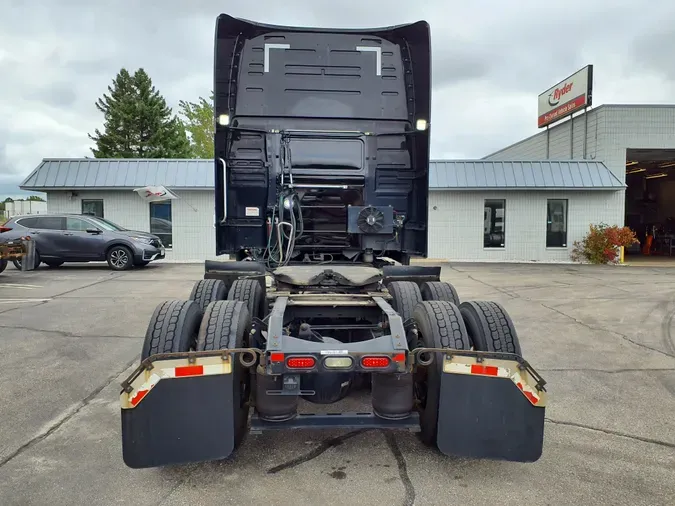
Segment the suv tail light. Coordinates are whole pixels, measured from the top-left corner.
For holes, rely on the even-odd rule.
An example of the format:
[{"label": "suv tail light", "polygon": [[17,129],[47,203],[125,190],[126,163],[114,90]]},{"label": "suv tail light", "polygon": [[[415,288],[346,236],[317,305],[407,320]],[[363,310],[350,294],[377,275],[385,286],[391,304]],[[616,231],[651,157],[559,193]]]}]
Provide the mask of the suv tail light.
[{"label": "suv tail light", "polygon": [[12,230],[12,228],[3,226],[0,226],[0,233],[7,232]]}]

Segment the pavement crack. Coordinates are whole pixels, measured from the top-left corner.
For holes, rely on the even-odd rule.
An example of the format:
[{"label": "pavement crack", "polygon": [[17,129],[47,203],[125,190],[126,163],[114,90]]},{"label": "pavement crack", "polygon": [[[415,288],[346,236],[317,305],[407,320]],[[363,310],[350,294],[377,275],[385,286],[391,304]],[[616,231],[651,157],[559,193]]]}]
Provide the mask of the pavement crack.
[{"label": "pavement crack", "polygon": [[45,329],[23,326],[0,325],[0,328],[14,329],[19,330],[25,330],[35,332],[53,334],[63,337],[76,338],[84,338],[97,339],[104,338],[127,339],[143,339],[143,336],[118,336],[114,335],[96,336],[91,336],[71,333],[66,331]]},{"label": "pavement crack", "polygon": [[[191,478],[196,469],[196,466],[193,466],[193,469],[191,469],[181,478],[175,481],[175,483],[167,493],[161,498],[157,504],[160,506],[170,499],[173,494]],[[173,481],[173,479],[170,480]]]},{"label": "pavement crack", "polygon": [[573,427],[593,431],[600,432],[606,434],[638,441],[670,448],[675,448],[675,443],[634,435],[608,429],[604,429],[580,423],[555,420],[546,417],[545,421],[553,424]]},{"label": "pavement crack", "polygon": [[625,334],[616,331],[601,327],[596,327],[588,324],[580,320],[573,316],[541,302],[539,302],[540,305],[565,317],[590,330],[607,332],[615,335],[630,343],[642,348],[653,351],[671,358],[675,358],[675,355],[659,349],[647,345],[634,340]]},{"label": "pavement crack", "polygon": [[319,446],[306,454],[295,458],[271,468],[267,470],[267,474],[275,474],[284,470],[298,466],[316,458],[331,448],[341,445],[345,441],[370,430],[371,429],[359,429],[361,430],[352,431],[337,437],[332,438],[322,441]]},{"label": "pavement crack", "polygon": [[672,353],[675,354],[675,342],[673,339],[671,328],[672,322],[675,315],[675,311],[670,311],[665,317],[662,322],[662,340],[667,349]]},{"label": "pavement crack", "polygon": [[108,278],[98,280],[94,282],[85,285],[79,286],[70,290],[57,294],[53,295],[52,298],[55,299],[82,289],[86,288],[109,281],[123,277],[123,274],[115,275],[115,273],[111,273]]},{"label": "pavement crack", "polygon": [[25,451],[29,449],[52,434],[68,421],[78,414],[84,408],[104,389],[115,381],[117,377],[130,367],[138,360],[135,356],[134,359],[125,364],[123,368],[110,377],[100,386],[94,390],[72,408],[64,413],[61,417],[57,419],[45,430],[35,436],[8,455],[0,460],[0,468]]},{"label": "pavement crack", "polygon": [[520,298],[520,296],[519,295],[508,291],[504,289],[488,283],[474,277],[470,275],[468,275],[468,279],[477,282],[495,290],[500,293],[508,296],[512,298]]},{"label": "pavement crack", "polygon": [[403,484],[405,491],[405,499],[404,506],[413,506],[415,502],[416,492],[408,473],[406,460],[398,444],[394,435],[390,432],[385,432],[385,438],[392,453],[397,463],[400,478]]},{"label": "pavement crack", "polygon": [[[123,275],[114,275],[114,273],[111,273],[110,277],[105,279],[98,280],[92,283],[77,287],[62,293],[56,294],[51,297],[53,301],[58,298],[81,289],[87,288],[104,282],[123,277]],[[0,314],[3,314],[21,309],[25,309],[27,306],[23,305],[1,311],[0,310]],[[52,301],[43,301],[37,304],[29,306],[27,307],[34,308]]]},{"label": "pavement crack", "polygon": [[2,311],[0,311],[0,314],[9,313],[7,312],[18,310],[20,309],[33,308],[40,306],[49,302],[50,301],[40,301],[40,302],[36,304],[26,305],[20,305],[16,307],[7,309]]}]

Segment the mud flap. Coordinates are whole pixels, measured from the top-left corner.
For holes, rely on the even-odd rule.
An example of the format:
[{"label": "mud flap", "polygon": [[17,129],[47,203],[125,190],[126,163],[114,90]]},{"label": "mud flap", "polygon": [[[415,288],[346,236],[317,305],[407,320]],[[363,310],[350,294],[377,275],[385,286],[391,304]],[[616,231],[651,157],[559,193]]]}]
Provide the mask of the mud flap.
[{"label": "mud flap", "polygon": [[441,379],[438,420],[437,444],[440,451],[447,455],[524,462],[534,462],[542,455],[545,407],[534,406],[511,379],[472,375],[443,373]]},{"label": "mud flap", "polygon": [[142,468],[216,460],[228,457],[234,449],[233,374],[220,374],[208,376],[178,378],[159,381],[134,408],[121,410],[123,451],[123,458],[126,465],[132,468]]}]

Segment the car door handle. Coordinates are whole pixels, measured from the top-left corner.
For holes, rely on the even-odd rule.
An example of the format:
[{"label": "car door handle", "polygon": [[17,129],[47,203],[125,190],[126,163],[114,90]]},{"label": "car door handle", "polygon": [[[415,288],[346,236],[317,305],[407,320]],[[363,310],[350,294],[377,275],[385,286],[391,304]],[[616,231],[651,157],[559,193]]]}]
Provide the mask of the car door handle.
[{"label": "car door handle", "polygon": [[67,236],[72,236],[73,234],[74,233],[66,232],[62,235]]},{"label": "car door handle", "polygon": [[37,231],[31,231],[29,232],[30,234],[39,235],[39,232]]}]

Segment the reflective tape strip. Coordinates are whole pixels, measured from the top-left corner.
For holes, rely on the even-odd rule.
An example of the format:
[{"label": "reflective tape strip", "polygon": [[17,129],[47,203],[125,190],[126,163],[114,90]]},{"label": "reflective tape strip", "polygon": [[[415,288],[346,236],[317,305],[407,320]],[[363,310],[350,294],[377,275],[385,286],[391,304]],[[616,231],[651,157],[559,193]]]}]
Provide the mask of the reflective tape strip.
[{"label": "reflective tape strip", "polygon": [[130,394],[129,401],[132,406],[136,406],[159,381],[160,380],[160,376],[156,374],[152,374],[147,381],[142,384],[136,391]]},{"label": "reflective tape strip", "polygon": [[530,386],[523,378],[518,369],[512,373],[510,369],[496,366],[479,364],[473,364],[453,362],[446,362],[444,365],[444,372],[449,373],[453,373],[473,375],[489,376],[510,379],[521,391],[525,396],[533,405],[537,405],[540,401],[540,397],[535,389]]},{"label": "reflective tape strip", "polygon": [[517,370],[511,377],[512,380],[525,396],[533,405],[537,405],[540,399],[538,394],[535,389],[529,386],[522,378],[519,372]]},{"label": "reflective tape strip", "polygon": [[129,402],[133,408],[139,403],[160,380],[167,379],[219,374],[227,374],[231,372],[231,365],[226,361],[216,364],[195,365],[193,364],[188,365],[154,370],[147,380],[129,394]]},{"label": "reflective tape strip", "polygon": [[494,366],[487,366],[480,364],[472,364],[452,362],[446,362],[444,368],[444,372],[454,373],[480,375],[483,375],[506,378],[510,377],[510,371],[506,368]]}]

